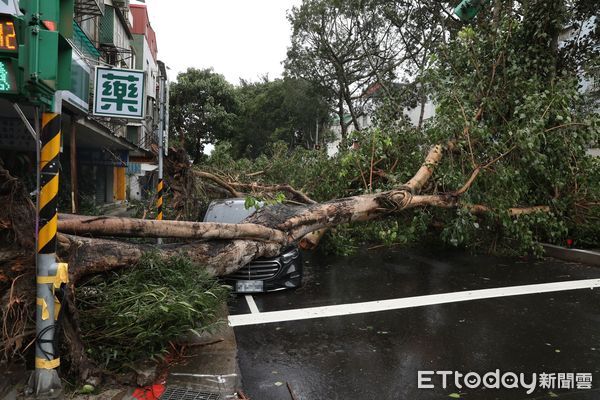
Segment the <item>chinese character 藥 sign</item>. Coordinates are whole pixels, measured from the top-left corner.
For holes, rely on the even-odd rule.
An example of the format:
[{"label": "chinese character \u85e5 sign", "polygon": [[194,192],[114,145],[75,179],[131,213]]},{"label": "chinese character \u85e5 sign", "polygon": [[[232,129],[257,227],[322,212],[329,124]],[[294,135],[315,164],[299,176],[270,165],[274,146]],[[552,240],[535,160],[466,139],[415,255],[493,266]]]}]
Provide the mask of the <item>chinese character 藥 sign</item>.
[{"label": "chinese character \u85e5 sign", "polygon": [[94,109],[93,114],[97,116],[104,116],[137,119],[144,118],[144,100],[145,76],[143,71],[97,67],[95,79]]}]

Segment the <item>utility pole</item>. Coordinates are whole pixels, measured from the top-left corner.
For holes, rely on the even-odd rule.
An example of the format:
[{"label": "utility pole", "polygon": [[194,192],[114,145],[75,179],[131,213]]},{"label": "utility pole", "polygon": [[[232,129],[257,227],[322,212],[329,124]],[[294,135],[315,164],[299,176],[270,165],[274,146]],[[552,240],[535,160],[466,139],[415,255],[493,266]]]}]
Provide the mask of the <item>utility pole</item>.
[{"label": "utility pole", "polygon": [[[37,234],[36,247],[37,251],[36,262],[37,267],[36,288],[37,295],[35,364],[35,370],[29,381],[29,390],[39,398],[56,398],[62,394],[62,384],[56,368],[61,364],[56,345],[56,329],[60,313],[61,305],[59,298],[64,285],[68,282],[68,266],[64,263],[58,263],[56,257],[57,215],[57,209],[59,182],[61,130],[61,113],[43,113],[41,133],[39,129],[38,113],[36,108],[36,131],[38,135],[38,157],[37,216],[36,220]],[[39,144],[41,140],[41,149]]]},{"label": "utility pole", "polygon": [[[36,331],[35,370],[31,376],[25,391],[27,395],[35,394],[36,398],[56,398],[62,395],[62,384],[57,371],[60,361],[58,355],[56,331],[61,308],[62,291],[68,282],[68,264],[56,262],[57,202],[60,163],[59,160],[61,132],[60,128],[61,124],[60,112],[43,114],[41,133],[40,131],[40,106],[34,106],[34,129],[19,106],[15,102],[14,107],[28,130],[34,137],[36,149],[36,240]],[[60,111],[59,104],[56,111]]]},{"label": "utility pole", "polygon": [[[62,385],[57,369],[60,364],[57,329],[63,290],[68,280],[68,264],[58,262],[56,257],[57,211],[59,180],[61,137],[61,97],[56,95],[57,91],[71,89],[72,47],[63,44],[73,37],[74,0],[29,0],[11,1],[5,0],[0,2],[0,98],[11,101],[28,130],[34,136],[36,149],[36,317],[35,370],[31,376],[26,392],[40,398],[54,398],[62,396]],[[34,129],[18,104],[28,104],[34,107]],[[52,110],[55,112],[43,112],[40,125],[40,111]]]}]

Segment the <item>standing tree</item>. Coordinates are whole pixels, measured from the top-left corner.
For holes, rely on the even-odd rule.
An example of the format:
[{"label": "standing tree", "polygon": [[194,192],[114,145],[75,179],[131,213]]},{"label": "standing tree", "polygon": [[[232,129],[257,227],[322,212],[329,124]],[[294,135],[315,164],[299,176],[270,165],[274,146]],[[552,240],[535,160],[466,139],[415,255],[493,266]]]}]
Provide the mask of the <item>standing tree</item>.
[{"label": "standing tree", "polygon": [[401,93],[392,93],[389,98],[398,102],[397,108],[402,108],[411,105],[399,100],[398,95],[404,94],[407,88],[412,92],[420,111],[417,128],[421,129],[423,125],[425,106],[431,94],[431,88],[427,81],[426,74],[428,70],[434,66],[434,57],[439,47],[445,44],[461,25],[450,14],[451,7],[449,2],[424,0],[407,1],[397,0],[388,1],[382,0],[370,0],[364,2],[367,11],[376,15],[388,24],[399,45],[403,50],[397,61],[399,74],[410,81],[410,85],[402,87]]},{"label": "standing tree", "polygon": [[[336,102],[335,107],[340,123],[342,144],[346,144],[348,128],[351,123],[357,131],[361,129],[359,118],[363,112],[360,105],[368,88],[379,80],[390,80],[394,73],[393,59],[386,54],[395,51],[384,38],[369,32],[380,29],[376,21],[364,22],[360,25],[358,19],[354,17],[357,11],[354,3],[329,0],[308,0],[298,7],[294,7],[288,17],[293,27],[292,40],[285,65],[288,75],[304,78],[315,83],[328,92],[330,98]],[[364,45],[373,42],[379,47],[374,51]],[[350,121],[345,118],[346,112],[350,115]],[[387,47],[380,46],[385,40]]]},{"label": "standing tree", "polygon": [[328,106],[325,99],[314,85],[303,79],[285,78],[272,81],[265,79],[261,82],[253,83],[242,82],[240,87],[236,89],[240,100],[240,112],[237,132],[233,144],[238,154],[254,158],[264,153],[269,144],[280,140],[288,143],[290,148],[300,145],[312,147],[316,139],[315,135],[316,125],[323,126],[328,119]]},{"label": "standing tree", "polygon": [[200,70],[192,68],[178,75],[177,82],[171,85],[170,109],[172,137],[179,141],[192,156],[196,160],[200,160],[203,154],[204,146],[209,143],[213,143],[217,140],[231,138],[235,128],[239,103],[236,97],[235,88],[221,75],[216,73],[211,69]]}]

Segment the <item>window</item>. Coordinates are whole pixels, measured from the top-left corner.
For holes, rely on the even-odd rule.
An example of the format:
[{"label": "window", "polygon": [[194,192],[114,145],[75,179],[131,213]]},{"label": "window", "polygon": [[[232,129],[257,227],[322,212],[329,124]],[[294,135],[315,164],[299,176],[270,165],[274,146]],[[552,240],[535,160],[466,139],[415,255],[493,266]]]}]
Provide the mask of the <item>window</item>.
[{"label": "window", "polygon": [[137,126],[127,126],[127,140],[137,145],[139,142],[139,127]]}]

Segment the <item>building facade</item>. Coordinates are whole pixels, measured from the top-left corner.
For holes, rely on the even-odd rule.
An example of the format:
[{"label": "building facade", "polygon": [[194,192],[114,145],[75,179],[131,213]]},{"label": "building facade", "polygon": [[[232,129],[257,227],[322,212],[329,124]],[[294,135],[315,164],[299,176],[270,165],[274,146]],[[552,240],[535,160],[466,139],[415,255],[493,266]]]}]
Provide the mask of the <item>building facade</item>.
[{"label": "building facade", "polygon": [[[78,74],[72,73],[73,90],[63,94],[63,121],[74,121],[71,127],[63,128],[64,139],[68,144],[72,199],[72,211],[78,211],[78,202],[98,206],[127,200],[127,178],[126,173],[130,157],[150,155],[148,151],[127,138],[127,121],[113,118],[92,116],[91,110],[93,101],[93,79],[96,66],[113,66],[117,68],[134,69],[136,52],[133,47],[133,40],[130,8],[128,0],[76,0],[74,16],[75,32],[73,43],[73,60],[77,59],[82,72]],[[70,100],[81,95],[88,97],[75,102]],[[77,88],[77,96],[72,95]],[[80,106],[73,108],[74,103]]]},{"label": "building facade", "polygon": [[[131,182],[131,170],[140,169],[140,175],[145,175],[137,160],[142,160],[148,165],[143,169],[152,173],[152,164],[156,165],[156,152],[151,145],[158,142],[154,136],[158,122],[158,107],[156,101],[159,77],[157,58],[156,34],[151,29],[144,31],[135,24],[137,9],[126,0],[75,0],[73,19],[73,38],[68,40],[72,48],[71,79],[71,89],[57,92],[55,100],[55,108],[62,113],[61,180],[59,207],[64,211],[80,212],[89,207],[95,207],[124,202],[132,197]],[[146,75],[145,100],[145,117],[140,120],[95,116],[92,112],[95,68],[100,67],[143,70]],[[0,100],[0,158],[5,167],[25,180],[31,187],[35,182],[35,143],[9,101]],[[22,107],[25,115],[35,126],[35,110],[31,107]]]},{"label": "building facade", "polygon": [[[146,113],[145,118],[140,121],[130,122],[127,127],[127,133],[128,139],[139,144],[143,148],[157,151],[158,139],[158,126],[160,118],[159,84],[161,75],[158,63],[158,51],[156,35],[151,25],[146,5],[131,4],[130,8],[132,17],[133,46],[136,54],[135,63],[135,69],[144,71],[146,75],[146,91],[144,100]],[[135,157],[132,161],[128,170],[129,178],[129,195],[131,199],[140,200],[147,197],[155,189],[157,166],[153,161],[143,157]]]}]

